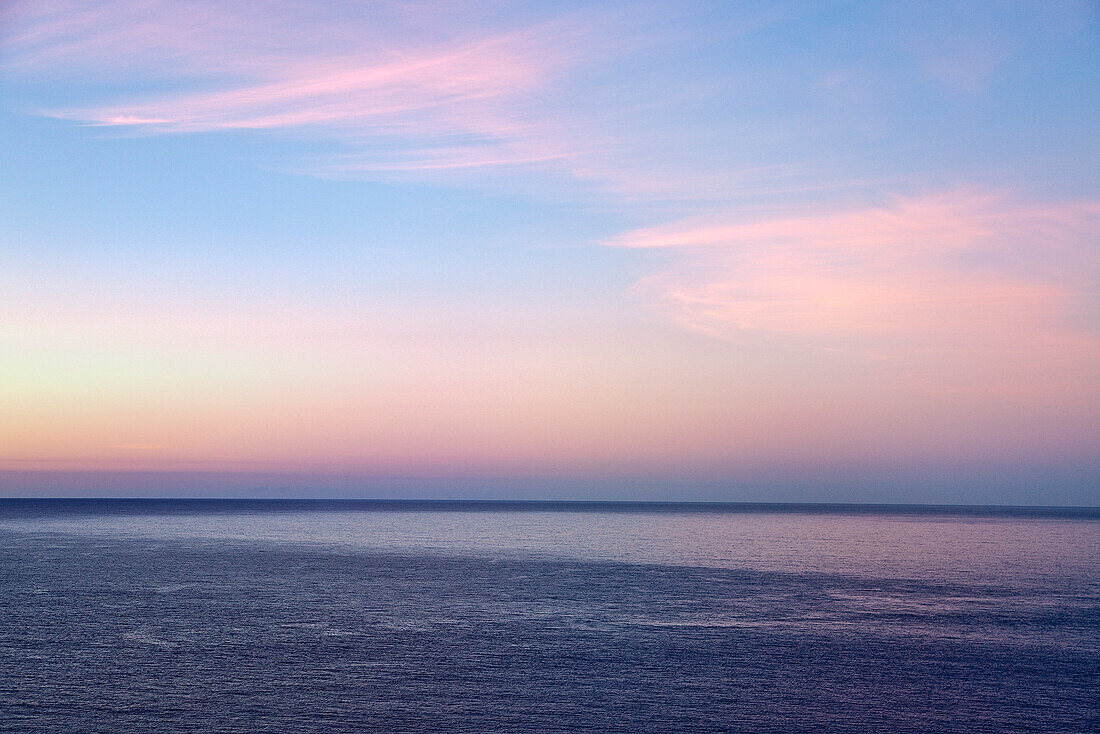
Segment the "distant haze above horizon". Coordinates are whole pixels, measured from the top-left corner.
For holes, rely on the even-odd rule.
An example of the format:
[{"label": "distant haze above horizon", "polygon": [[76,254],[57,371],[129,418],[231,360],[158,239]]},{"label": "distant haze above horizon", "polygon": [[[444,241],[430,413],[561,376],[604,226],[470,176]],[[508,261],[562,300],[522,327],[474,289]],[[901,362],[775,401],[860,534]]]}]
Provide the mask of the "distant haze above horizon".
[{"label": "distant haze above horizon", "polygon": [[0,496],[305,496],[907,502],[1100,506],[1100,8],[1086,2],[411,2],[175,0],[12,1],[0,13]]}]

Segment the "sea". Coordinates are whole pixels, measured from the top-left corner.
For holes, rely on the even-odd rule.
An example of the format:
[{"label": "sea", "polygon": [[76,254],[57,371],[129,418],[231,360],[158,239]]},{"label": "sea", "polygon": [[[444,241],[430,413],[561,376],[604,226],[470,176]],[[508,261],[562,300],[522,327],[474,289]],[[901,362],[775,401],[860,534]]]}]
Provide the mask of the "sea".
[{"label": "sea", "polygon": [[822,505],[189,500],[0,500],[0,732],[114,732],[1093,732],[1100,731],[1100,510]]}]

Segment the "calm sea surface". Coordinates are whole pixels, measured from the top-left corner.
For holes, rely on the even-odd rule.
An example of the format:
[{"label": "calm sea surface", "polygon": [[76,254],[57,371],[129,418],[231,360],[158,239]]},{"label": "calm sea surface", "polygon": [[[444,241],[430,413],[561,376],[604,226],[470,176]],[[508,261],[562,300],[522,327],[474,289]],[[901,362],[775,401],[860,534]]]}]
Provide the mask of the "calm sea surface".
[{"label": "calm sea surface", "polygon": [[1100,513],[752,506],[512,505],[460,503],[45,501],[0,500],[0,732],[400,732],[599,731],[603,732],[814,731],[1088,732],[1100,730]]}]

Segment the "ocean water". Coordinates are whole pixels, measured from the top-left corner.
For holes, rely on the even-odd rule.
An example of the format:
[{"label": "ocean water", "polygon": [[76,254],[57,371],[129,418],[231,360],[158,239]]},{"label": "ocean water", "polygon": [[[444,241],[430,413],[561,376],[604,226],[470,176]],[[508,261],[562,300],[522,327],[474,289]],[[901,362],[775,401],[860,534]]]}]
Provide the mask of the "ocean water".
[{"label": "ocean water", "polygon": [[1100,731],[1100,512],[926,508],[196,501],[0,501],[0,732],[559,732],[899,732]]}]

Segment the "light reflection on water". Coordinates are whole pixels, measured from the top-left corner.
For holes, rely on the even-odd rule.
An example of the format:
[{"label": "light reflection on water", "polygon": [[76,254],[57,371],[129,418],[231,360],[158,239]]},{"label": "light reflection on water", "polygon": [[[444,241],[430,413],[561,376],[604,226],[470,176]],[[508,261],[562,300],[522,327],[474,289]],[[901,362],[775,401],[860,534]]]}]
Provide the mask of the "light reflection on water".
[{"label": "light reflection on water", "polygon": [[93,538],[174,539],[315,545],[354,550],[501,557],[593,560],[730,569],[880,576],[942,582],[1009,581],[1017,585],[1063,577],[1100,583],[1100,521],[1079,519],[766,513],[483,511],[320,511],[305,509],[293,512],[80,515],[0,519],[0,528],[23,532],[77,534]]}]

